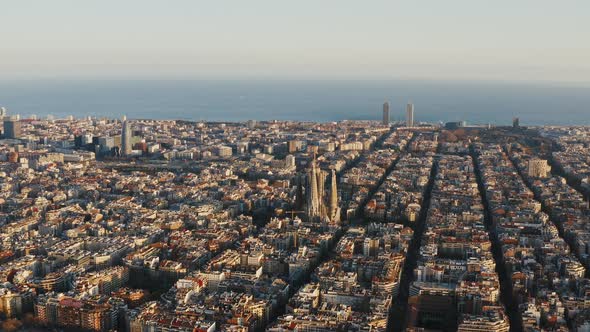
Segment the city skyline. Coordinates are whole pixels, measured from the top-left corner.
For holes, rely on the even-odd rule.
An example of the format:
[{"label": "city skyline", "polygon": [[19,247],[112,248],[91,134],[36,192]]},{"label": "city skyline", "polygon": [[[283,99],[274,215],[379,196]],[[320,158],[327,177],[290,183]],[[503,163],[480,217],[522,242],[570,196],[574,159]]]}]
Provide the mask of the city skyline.
[{"label": "city skyline", "polygon": [[333,0],[285,2],[273,0],[107,0],[86,3],[78,0],[22,1],[3,6],[0,25],[0,326],[2,332],[56,331],[131,332],[485,332],[590,331],[590,52],[590,2],[535,0],[481,2],[472,0],[376,1]]},{"label": "city skyline", "polygon": [[[0,109],[5,121],[0,144],[1,213],[0,222],[0,328],[7,331],[67,328],[100,331],[244,331],[292,332],[301,330],[375,332],[419,330],[507,332],[511,331],[589,329],[590,323],[588,266],[590,174],[590,128],[577,126],[527,127],[517,121],[511,126],[473,126],[460,121],[440,125],[419,121],[421,109],[407,103],[408,119],[402,122],[348,121],[327,123],[287,121],[206,122],[166,120],[130,120],[126,115],[115,118],[13,119],[10,110]],[[382,115],[381,102],[373,112]]]},{"label": "city skyline", "polygon": [[344,120],[381,119],[380,106],[386,99],[390,101],[390,120],[397,121],[405,119],[405,102],[412,101],[419,107],[420,121],[433,122],[459,121],[464,120],[472,123],[500,125],[510,123],[512,118],[517,117],[526,125],[590,125],[590,120],[587,116],[590,103],[590,94],[587,88],[559,85],[545,85],[404,81],[297,81],[122,81],[28,81],[0,82],[0,104],[13,114],[19,114],[24,118],[32,116],[63,118],[73,115],[77,117],[102,116],[117,118],[124,114],[134,119],[176,119],[198,121],[286,120],[327,122]]}]

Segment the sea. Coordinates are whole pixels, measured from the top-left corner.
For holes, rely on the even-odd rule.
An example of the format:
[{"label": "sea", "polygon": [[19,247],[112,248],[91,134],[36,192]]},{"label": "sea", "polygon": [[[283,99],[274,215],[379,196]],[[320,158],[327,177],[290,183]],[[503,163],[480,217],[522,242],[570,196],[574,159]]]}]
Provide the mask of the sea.
[{"label": "sea", "polygon": [[118,118],[125,114],[130,119],[172,119],[231,122],[251,120],[288,120],[326,122],[344,120],[380,120],[382,116],[382,104],[387,100],[390,104],[391,121],[404,120],[406,103],[415,104],[415,121],[434,123],[453,121],[465,121],[469,124],[511,125],[513,117],[519,117],[521,125],[590,125],[590,85],[546,83],[528,83],[398,80],[245,80],[120,80],[89,80],[79,79],[57,80],[42,79],[38,80],[0,80],[0,106],[6,107],[10,114],[20,114],[23,119],[35,114],[39,119],[51,115],[56,118],[75,117],[101,117]]}]

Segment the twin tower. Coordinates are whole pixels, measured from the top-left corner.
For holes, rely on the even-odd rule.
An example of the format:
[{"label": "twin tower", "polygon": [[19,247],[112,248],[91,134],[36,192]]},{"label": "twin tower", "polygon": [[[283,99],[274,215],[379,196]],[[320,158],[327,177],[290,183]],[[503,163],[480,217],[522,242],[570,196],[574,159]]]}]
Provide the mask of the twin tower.
[{"label": "twin tower", "polygon": [[[413,127],[414,125],[414,106],[412,103],[408,103],[406,107],[406,127]],[[383,125],[389,125],[390,119],[390,107],[389,102],[385,102],[383,105],[383,119],[382,121]]]}]

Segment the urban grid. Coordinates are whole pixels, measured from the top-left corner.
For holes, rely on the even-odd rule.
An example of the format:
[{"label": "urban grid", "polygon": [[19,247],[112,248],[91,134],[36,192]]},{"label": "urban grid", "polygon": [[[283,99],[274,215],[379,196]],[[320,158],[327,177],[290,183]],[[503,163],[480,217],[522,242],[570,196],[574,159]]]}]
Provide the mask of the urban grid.
[{"label": "urban grid", "polygon": [[516,117],[510,126],[471,125],[463,121],[435,124],[420,122],[419,109],[408,103],[403,112],[404,121],[389,121],[397,108],[386,102],[375,111],[381,121],[298,122],[294,121],[205,122],[172,120],[85,118],[22,118],[1,107],[3,125],[0,153],[0,318],[5,328],[66,331],[229,331],[238,332],[261,331],[461,331],[465,332],[550,331],[590,331],[590,207],[590,127],[575,126],[523,126]]}]

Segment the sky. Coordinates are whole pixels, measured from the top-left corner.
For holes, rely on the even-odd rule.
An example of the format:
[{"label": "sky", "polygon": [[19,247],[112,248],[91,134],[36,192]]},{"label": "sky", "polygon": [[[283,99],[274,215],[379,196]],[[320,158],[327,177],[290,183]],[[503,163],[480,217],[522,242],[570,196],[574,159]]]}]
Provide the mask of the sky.
[{"label": "sky", "polygon": [[586,0],[364,0],[210,0],[108,0],[92,1],[70,0],[0,0],[0,78],[194,78],[199,79],[262,78],[489,80],[522,81],[590,82],[590,1]]}]

